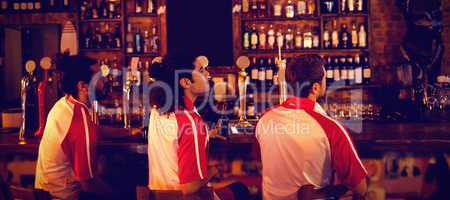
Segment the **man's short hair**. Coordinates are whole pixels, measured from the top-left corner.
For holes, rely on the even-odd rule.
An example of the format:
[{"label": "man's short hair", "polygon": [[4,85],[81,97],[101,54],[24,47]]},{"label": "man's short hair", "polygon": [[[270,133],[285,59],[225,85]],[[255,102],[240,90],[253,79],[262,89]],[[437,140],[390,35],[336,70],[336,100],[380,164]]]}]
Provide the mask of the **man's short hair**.
[{"label": "man's short hair", "polygon": [[323,66],[324,64],[322,59],[319,55],[313,54],[309,54],[307,55],[302,55],[294,58],[288,63],[286,71],[286,81],[289,87],[292,87],[295,96],[304,97],[308,96],[314,83],[319,83],[320,85],[325,74]]}]

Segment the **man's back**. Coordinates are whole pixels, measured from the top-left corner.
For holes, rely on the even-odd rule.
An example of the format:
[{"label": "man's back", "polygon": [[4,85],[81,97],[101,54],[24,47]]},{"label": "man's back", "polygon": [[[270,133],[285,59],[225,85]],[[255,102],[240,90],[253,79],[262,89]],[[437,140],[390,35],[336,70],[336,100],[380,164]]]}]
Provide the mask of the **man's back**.
[{"label": "man's back", "polygon": [[[321,110],[317,109],[315,102],[310,100],[292,97],[280,106],[273,109],[264,114],[258,123],[256,133],[260,145],[263,170],[263,193],[264,199],[296,199],[296,192],[302,185],[311,184],[319,188],[332,183],[332,171],[338,170],[344,181],[351,185],[355,184],[365,176],[365,172],[355,152],[347,133],[333,120],[327,117]],[[346,157],[350,159],[346,161],[342,159],[339,164],[338,159]]]}]

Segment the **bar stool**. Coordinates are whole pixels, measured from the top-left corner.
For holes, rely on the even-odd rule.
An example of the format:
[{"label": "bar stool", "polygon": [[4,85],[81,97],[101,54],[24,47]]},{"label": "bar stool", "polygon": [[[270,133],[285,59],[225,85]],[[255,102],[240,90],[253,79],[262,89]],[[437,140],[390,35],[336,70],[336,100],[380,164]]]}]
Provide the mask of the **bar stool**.
[{"label": "bar stool", "polygon": [[51,196],[48,192],[38,189],[30,189],[11,185],[10,187],[9,185],[9,191],[12,199],[15,200],[51,200]]},{"label": "bar stool", "polygon": [[136,194],[137,200],[213,200],[213,192],[212,188],[208,187],[201,188],[197,193],[188,195],[183,195],[181,191],[171,190],[149,190],[148,187],[144,186],[137,186],[136,189]]},{"label": "bar stool", "polygon": [[314,185],[304,185],[297,191],[298,200],[303,200],[324,199],[338,199],[344,195],[347,191],[348,189],[344,186],[343,185],[329,186],[319,189],[314,189]]}]

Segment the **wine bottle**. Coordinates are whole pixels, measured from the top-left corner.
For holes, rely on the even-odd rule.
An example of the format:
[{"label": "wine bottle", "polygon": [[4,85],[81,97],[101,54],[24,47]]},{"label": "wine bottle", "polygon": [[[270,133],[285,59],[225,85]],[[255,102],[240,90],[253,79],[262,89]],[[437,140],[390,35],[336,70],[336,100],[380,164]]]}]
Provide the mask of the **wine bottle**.
[{"label": "wine bottle", "polygon": [[293,29],[289,27],[287,30],[287,32],[285,36],[286,43],[286,47],[284,47],[288,50],[294,49],[294,34],[292,30]]},{"label": "wine bottle", "polygon": [[137,14],[141,14],[143,10],[143,4],[142,0],[135,0],[135,13]]},{"label": "wine bottle", "polygon": [[338,48],[339,46],[339,36],[337,28],[337,24],[336,20],[333,20],[333,30],[331,36],[331,40],[332,48]]},{"label": "wine bottle", "polygon": [[250,48],[250,33],[251,33],[248,28],[248,27],[245,29],[244,30],[242,38],[242,46],[244,50],[249,50]]},{"label": "wine bottle", "polygon": [[331,43],[330,32],[328,28],[327,27],[326,25],[324,31],[323,35],[324,47],[326,49],[331,48]]},{"label": "wine bottle", "polygon": [[265,82],[266,84],[266,66],[264,58],[260,58],[259,66],[258,71],[258,81],[257,88],[261,89],[259,90],[261,91],[265,91],[266,87]]},{"label": "wine bottle", "polygon": [[363,83],[363,71],[362,66],[361,64],[359,55],[356,55],[354,59],[355,73],[355,84],[359,85]]},{"label": "wine bottle", "polygon": [[154,24],[153,23],[151,31],[152,33],[152,37],[151,41],[152,51],[154,53],[159,53],[160,45],[160,39],[157,26],[158,25]]},{"label": "wine bottle", "polygon": [[148,0],[148,2],[146,12],[150,14],[154,13],[154,12],[155,8],[154,10],[155,5],[153,1],[154,0]]},{"label": "wine bottle", "polygon": [[295,48],[298,49],[302,49],[303,47],[303,42],[302,31],[301,33],[300,28],[297,28],[297,31],[295,37]]},{"label": "wine bottle", "polygon": [[140,32],[139,26],[137,26],[136,31],[134,34],[134,52],[138,53],[142,53],[143,50],[142,45],[143,41],[142,36]]},{"label": "wine bottle", "polygon": [[294,6],[291,0],[288,0],[288,2],[285,8],[286,19],[287,18],[293,18],[294,16]]},{"label": "wine bottle", "polygon": [[148,53],[150,52],[152,48],[151,47],[151,42],[150,35],[148,30],[144,30],[144,40],[143,51],[144,53]]},{"label": "wine bottle", "polygon": [[259,17],[261,17],[262,18],[267,16],[267,2],[265,1],[260,1],[259,4]]},{"label": "wine bottle", "polygon": [[364,57],[363,66],[363,81],[365,85],[366,85],[370,84],[372,76],[372,74],[368,58],[367,56]]},{"label": "wine bottle", "polygon": [[252,50],[256,50],[258,46],[258,36],[256,28],[256,25],[252,25],[252,28],[250,36],[250,46]]},{"label": "wine bottle", "polygon": [[320,31],[314,30],[312,33],[313,38],[312,42],[312,46],[313,48],[318,49],[320,47],[320,43],[319,34],[318,32]]},{"label": "wine bottle", "polygon": [[119,25],[116,25],[115,30],[114,36],[115,48],[122,48],[122,43],[120,27]]},{"label": "wine bottle", "polygon": [[251,14],[253,18],[257,18],[259,16],[258,9],[258,5],[256,0],[252,0],[251,7]]},{"label": "wine bottle", "polygon": [[353,62],[353,58],[349,56],[347,59],[347,65],[348,81],[348,85],[354,85],[355,83],[355,67]]},{"label": "wine bottle", "polygon": [[347,85],[348,83],[348,73],[346,64],[346,60],[345,57],[341,57],[339,60],[340,76],[342,86],[343,85]]},{"label": "wine bottle", "polygon": [[267,37],[268,43],[268,49],[274,49],[275,47],[276,38],[275,37],[275,32],[274,28],[272,24],[270,24],[269,27],[268,34],[267,32],[268,38]]},{"label": "wine bottle", "polygon": [[358,37],[359,39],[358,33],[356,29],[356,24],[354,23],[352,23],[351,32],[351,44],[352,48],[358,48]]},{"label": "wine bottle", "polygon": [[266,84],[267,88],[268,88],[272,87],[273,83],[273,79],[274,65],[271,58],[268,58],[267,60],[266,73],[265,71]]},{"label": "wine bottle", "polygon": [[333,83],[333,73],[332,58],[330,57],[329,56],[326,60],[326,77],[327,85],[329,85]]},{"label": "wine bottle", "polygon": [[127,47],[126,52],[128,53],[132,53],[134,52],[134,48],[133,45],[134,47],[133,41],[134,39],[132,31],[132,25],[130,24],[127,25],[126,43]]},{"label": "wine bottle", "polygon": [[247,91],[248,95],[247,93],[248,97],[246,103],[247,108],[246,111],[247,119],[256,119],[256,111],[255,100],[253,91],[250,86]]},{"label": "wine bottle", "polygon": [[308,4],[306,5],[308,5],[307,9],[308,7],[307,11],[308,9],[308,15],[313,16],[315,13],[316,6],[315,4],[315,0],[308,0]]},{"label": "wine bottle", "polygon": [[254,85],[256,85],[258,81],[258,79],[259,73],[257,65],[257,59],[258,58],[254,57],[252,59],[250,70],[251,73],[250,78],[250,83]]},{"label": "wine bottle", "polygon": [[336,84],[340,84],[340,79],[341,81],[340,76],[341,78],[340,74],[340,71],[339,64],[337,56],[335,59],[334,57],[333,68],[333,83]]},{"label": "wine bottle", "polygon": [[350,34],[347,29],[347,25],[344,23],[343,25],[342,23],[340,34],[340,40],[341,38],[340,45],[341,45],[340,47],[341,49],[345,49],[350,48],[350,43],[351,39],[350,38]]},{"label": "wine bottle", "polygon": [[265,30],[265,28],[263,24],[260,28],[259,35],[258,33],[259,39],[258,37],[259,43],[259,49],[263,49],[262,50],[266,49],[267,37]]},{"label": "wine bottle", "polygon": [[360,48],[366,48],[367,46],[367,35],[363,24],[361,24],[360,27],[358,35],[359,45]]},{"label": "wine bottle", "polygon": [[242,0],[242,14],[246,17],[248,17],[249,13],[249,0]]}]

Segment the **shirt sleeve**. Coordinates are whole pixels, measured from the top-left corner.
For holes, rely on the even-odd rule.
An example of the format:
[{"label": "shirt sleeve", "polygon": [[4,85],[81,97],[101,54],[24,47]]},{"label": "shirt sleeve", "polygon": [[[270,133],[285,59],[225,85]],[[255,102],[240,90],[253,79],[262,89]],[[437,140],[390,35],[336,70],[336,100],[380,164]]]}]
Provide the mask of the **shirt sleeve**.
[{"label": "shirt sleeve", "polygon": [[205,143],[206,137],[201,135],[201,130],[197,130],[195,123],[190,121],[189,116],[181,116],[177,117],[179,141],[178,142],[178,173],[180,184],[183,184],[204,179],[207,177],[206,160],[206,150]]},{"label": "shirt sleeve", "polygon": [[334,130],[335,133],[329,138],[331,149],[332,162],[332,166],[335,171],[338,178],[342,184],[352,187],[356,187],[367,175],[367,173],[357,153],[353,143],[347,131],[340,124],[336,124],[337,127]]},{"label": "shirt sleeve", "polygon": [[78,181],[84,181],[90,179],[94,177],[95,161],[95,150],[96,144],[95,131],[92,123],[89,118],[85,109],[76,106],[74,110],[74,114],[68,133],[63,141],[62,146],[64,152],[71,162],[71,163],[75,177]]}]

